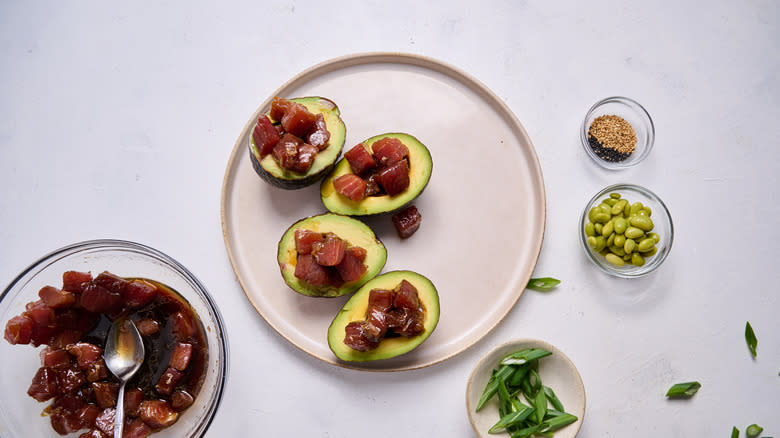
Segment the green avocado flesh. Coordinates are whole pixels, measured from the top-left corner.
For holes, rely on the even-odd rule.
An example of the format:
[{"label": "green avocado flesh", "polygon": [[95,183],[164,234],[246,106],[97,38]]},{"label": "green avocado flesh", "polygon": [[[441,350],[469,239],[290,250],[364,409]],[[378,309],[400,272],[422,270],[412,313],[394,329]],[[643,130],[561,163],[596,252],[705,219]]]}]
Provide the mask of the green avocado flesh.
[{"label": "green avocado flesh", "polygon": [[250,157],[254,168],[258,175],[266,181],[278,187],[286,189],[299,189],[315,183],[330,171],[339,156],[345,140],[346,134],[345,124],[340,117],[340,110],[334,102],[321,97],[302,97],[288,100],[302,104],[313,114],[323,113],[327,129],[331,135],[326,148],[318,152],[310,169],[305,173],[294,172],[280,167],[271,154],[261,158],[253,139],[250,130],[249,141]]},{"label": "green avocado flesh", "polygon": [[333,181],[340,176],[352,172],[349,162],[342,158],[336,165],[334,170],[322,181],[320,191],[322,201],[325,207],[331,212],[354,216],[369,215],[391,212],[400,208],[412,201],[422,192],[428,183],[432,172],[432,159],[428,148],[416,138],[408,134],[400,133],[388,133],[372,137],[362,142],[367,147],[369,151],[373,153],[372,146],[376,141],[386,137],[394,137],[401,141],[409,150],[410,185],[404,192],[394,196],[385,195],[379,196],[369,196],[358,202],[353,201],[337,192],[334,187]]},{"label": "green avocado flesh", "polygon": [[[278,245],[278,252],[277,257],[283,278],[289,287],[301,294],[316,297],[338,297],[354,291],[378,274],[385,265],[387,254],[386,248],[370,228],[358,220],[345,216],[329,213],[306,218],[293,224],[283,235]],[[295,230],[300,228],[322,233],[332,232],[352,246],[360,246],[366,250],[366,257],[364,263],[367,269],[363,276],[357,280],[345,283],[341,287],[329,286],[314,286],[304,282],[295,276],[295,270],[297,259],[297,253],[295,245]]]},{"label": "green avocado flesh", "polygon": [[[376,277],[361,287],[349,300],[339,312],[331,324],[328,331],[328,342],[331,349],[338,358],[344,361],[371,361],[392,358],[406,353],[414,349],[429,337],[437,325],[439,317],[439,297],[436,289],[430,280],[420,274],[410,271],[391,271]],[[349,322],[365,320],[369,296],[371,289],[381,289],[392,290],[405,279],[417,289],[419,298],[425,314],[424,323],[425,331],[421,334],[412,338],[399,337],[384,338],[376,349],[364,352],[355,350],[344,343],[345,328]]]}]

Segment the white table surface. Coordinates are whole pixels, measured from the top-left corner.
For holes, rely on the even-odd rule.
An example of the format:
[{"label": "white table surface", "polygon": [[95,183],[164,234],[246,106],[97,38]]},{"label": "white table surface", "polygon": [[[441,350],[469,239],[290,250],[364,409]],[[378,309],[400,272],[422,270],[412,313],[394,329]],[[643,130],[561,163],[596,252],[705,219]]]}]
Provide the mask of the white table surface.
[{"label": "white table surface", "polygon": [[[481,2],[451,1],[445,8],[421,2],[319,2],[252,2],[197,5],[187,2],[108,4],[104,2],[2,2],[0,14],[0,282],[7,283],[37,257],[66,244],[94,238],[127,239],[150,245],[176,258],[196,274],[213,295],[227,323],[230,345],[229,379],[224,399],[207,436],[340,437],[473,437],[465,409],[465,385],[474,364],[493,346],[516,337],[540,338],[558,346],[576,363],[586,386],[588,405],[580,437],[718,437],[755,422],[764,426],[767,436],[780,436],[780,301],[778,172],[780,168],[780,2],[754,0],[745,2]],[[486,84],[511,107],[529,133],[543,167],[547,200],[546,236],[535,274],[562,278],[562,286],[550,294],[526,292],[504,321],[478,344],[457,357],[426,369],[397,373],[368,373],[338,368],[313,359],[278,336],[252,308],[236,281],[224,247],[219,211],[223,175],[234,141],[257,106],[283,82],[309,66],[333,57],[365,51],[401,51],[429,56],[461,68]],[[575,223],[586,201],[599,189],[614,182],[635,182],[660,194],[672,212],[676,232],[673,252],[658,272],[638,280],[618,280],[597,272],[579,248]],[[625,95],[640,101],[654,118],[657,137],[654,151],[639,167],[619,172],[604,171],[589,160],[579,144],[578,127],[589,105],[608,95]],[[672,383],[698,379],[704,386],[691,401],[669,401],[663,395]],[[742,334],[748,319],[759,337],[757,360],[751,360]]]}]

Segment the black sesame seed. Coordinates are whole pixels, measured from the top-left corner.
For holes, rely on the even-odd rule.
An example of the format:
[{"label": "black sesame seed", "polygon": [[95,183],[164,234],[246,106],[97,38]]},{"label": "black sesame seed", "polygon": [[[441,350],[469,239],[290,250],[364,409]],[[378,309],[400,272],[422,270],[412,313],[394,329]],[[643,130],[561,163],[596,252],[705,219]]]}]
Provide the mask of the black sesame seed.
[{"label": "black sesame seed", "polygon": [[588,136],[589,143],[595,154],[605,161],[614,162],[618,162],[623,161],[628,158],[630,154],[621,153],[612,148],[606,147],[599,142],[593,136]]}]

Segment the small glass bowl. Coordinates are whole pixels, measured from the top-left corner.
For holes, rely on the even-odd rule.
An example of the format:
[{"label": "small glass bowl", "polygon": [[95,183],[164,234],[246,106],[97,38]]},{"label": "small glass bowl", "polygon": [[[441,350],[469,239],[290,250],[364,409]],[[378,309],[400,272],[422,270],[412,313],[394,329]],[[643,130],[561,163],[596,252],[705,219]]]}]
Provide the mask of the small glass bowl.
[{"label": "small glass bowl", "polygon": [[[586,205],[583,211],[578,224],[579,228],[580,242],[589,259],[603,271],[610,275],[625,278],[633,278],[643,276],[657,269],[664,261],[671,250],[674,234],[672,219],[666,206],[658,196],[646,188],[631,184],[616,184],[605,188],[595,195]],[[656,245],[657,251],[654,255],[645,258],[645,263],[642,267],[627,263],[623,266],[616,266],[606,260],[605,256],[595,251],[588,245],[584,227],[589,221],[588,214],[591,209],[600,204],[605,198],[609,198],[611,193],[619,193],[622,199],[627,199],[629,203],[640,202],[651,209],[651,216],[654,226],[652,232],[659,234],[660,240]]]},{"label": "small glass bowl", "polygon": [[[176,423],[154,434],[155,437],[202,437],[212,421],[221,401],[227,376],[228,351],[223,322],[217,307],[202,284],[186,268],[170,257],[152,248],[132,242],[116,240],[93,240],[67,246],[44,256],[20,273],[0,295],[0,327],[4,329],[7,321],[25,310],[26,303],[39,300],[38,291],[45,285],[62,285],[62,273],[69,270],[91,271],[94,276],[105,270],[123,277],[142,277],[158,281],[172,288],[188,301],[200,318],[205,330],[208,347],[207,368],[201,388],[192,405],[182,413]],[[0,338],[0,356],[3,362],[3,371],[0,375],[0,386],[3,390],[0,400],[0,434],[3,438],[26,437],[59,437],[52,427],[48,418],[41,414],[50,401],[40,403],[26,394],[35,372],[40,366],[39,352],[43,347],[34,348],[29,345],[12,345]]]},{"label": "small glass bowl", "polygon": [[[645,159],[652,149],[654,142],[654,124],[649,114],[638,102],[626,97],[615,96],[604,99],[593,105],[588,111],[582,124],[580,135],[582,145],[587,154],[598,164],[606,169],[615,170],[635,166]],[[616,115],[621,117],[631,124],[636,134],[637,140],[634,152],[623,161],[613,162],[603,159],[595,153],[588,140],[588,133],[591,123],[598,117],[604,115]]]}]

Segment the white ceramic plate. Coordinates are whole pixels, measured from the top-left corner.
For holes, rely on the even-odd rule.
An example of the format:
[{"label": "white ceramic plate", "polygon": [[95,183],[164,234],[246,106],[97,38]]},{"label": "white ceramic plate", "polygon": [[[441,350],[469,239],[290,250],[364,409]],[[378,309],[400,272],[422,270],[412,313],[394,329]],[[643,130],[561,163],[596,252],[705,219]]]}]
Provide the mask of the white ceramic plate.
[{"label": "white ceramic plate", "polygon": [[[545,193],[539,161],[527,133],[508,107],[482,84],[461,71],[430,58],[392,53],[369,53],[343,57],[319,64],[297,75],[265,99],[241,131],[227,166],[221,203],[224,239],[231,262],[246,296],[264,319],[283,337],[302,350],[326,362],[352,368],[387,371],[420,368],[448,359],[474,344],[499,323],[517,301],[533,271],[542,245],[545,221]],[[422,226],[412,238],[400,241],[387,215],[363,219],[387,246],[388,258],[384,270],[410,269],[430,278],[440,293],[441,319],[433,335],[415,350],[403,356],[378,362],[359,364],[339,362],[327,346],[327,328],[348,297],[326,299],[305,297],[289,289],[281,278],[276,258],[278,240],[290,225],[301,218],[325,212],[319,197],[319,184],[291,192],[273,187],[257,177],[250,163],[247,141],[257,117],[268,109],[273,96],[287,97],[322,96],[335,101],[348,130],[344,152],[366,138],[385,132],[404,132],[414,135],[430,148],[433,159],[433,173],[428,187],[414,203],[422,214]]]},{"label": "white ceramic plate", "polygon": [[518,339],[503,344],[488,352],[479,362],[473,371],[469,379],[466,392],[466,405],[470,421],[477,435],[483,438],[494,437],[498,438],[509,436],[505,433],[499,434],[488,434],[488,430],[499,420],[497,396],[492,398],[478,413],[474,410],[490,378],[492,370],[499,367],[499,361],[508,354],[527,348],[540,348],[550,351],[552,355],[539,359],[539,372],[543,385],[551,387],[563,405],[566,412],[576,416],[579,420],[553,433],[556,438],[572,438],[576,436],[584,419],[586,400],[584,385],[578,372],[571,360],[555,347],[547,342],[531,339]]}]

